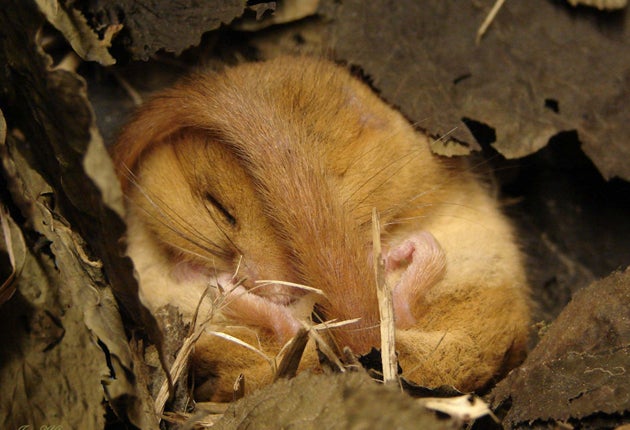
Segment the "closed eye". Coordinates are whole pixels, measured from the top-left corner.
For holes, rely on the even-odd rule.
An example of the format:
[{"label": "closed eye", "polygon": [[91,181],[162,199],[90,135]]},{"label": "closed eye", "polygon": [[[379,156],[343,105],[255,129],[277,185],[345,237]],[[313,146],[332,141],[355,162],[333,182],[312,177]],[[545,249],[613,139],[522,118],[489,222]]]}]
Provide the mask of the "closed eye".
[{"label": "closed eye", "polygon": [[205,193],[205,199],[219,212],[226,222],[232,226],[236,226],[237,222],[236,218],[217,200],[214,196],[209,193]]}]

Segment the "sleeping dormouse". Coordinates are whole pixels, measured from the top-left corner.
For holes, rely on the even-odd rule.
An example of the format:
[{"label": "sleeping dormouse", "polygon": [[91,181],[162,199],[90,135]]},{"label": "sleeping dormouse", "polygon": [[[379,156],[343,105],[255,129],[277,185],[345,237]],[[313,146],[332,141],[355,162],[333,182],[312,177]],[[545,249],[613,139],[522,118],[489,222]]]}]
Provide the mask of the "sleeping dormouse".
[{"label": "sleeping dormouse", "polygon": [[[530,321],[529,293],[522,260],[512,228],[484,186],[462,159],[444,159],[430,153],[429,139],[344,68],[324,60],[287,57],[191,76],[148,101],[122,131],[113,155],[127,200],[128,250],[139,276],[141,300],[152,312],[170,302],[190,321],[207,287],[211,287],[200,312],[212,316],[206,330],[230,334],[274,356],[301,327],[313,325],[313,314],[323,321],[360,320],[330,330],[326,335],[338,351],[347,346],[358,356],[380,346],[379,313],[372,261],[372,208],[379,213],[387,284],[392,287],[396,328],[396,347],[403,377],[430,388],[448,383],[463,391],[479,389],[523,359]],[[193,357],[197,399],[230,400],[235,379],[243,373],[249,390],[273,381],[269,363],[258,354],[224,338],[206,334],[199,339]],[[302,368],[318,366],[316,354],[311,347],[303,359]]]}]

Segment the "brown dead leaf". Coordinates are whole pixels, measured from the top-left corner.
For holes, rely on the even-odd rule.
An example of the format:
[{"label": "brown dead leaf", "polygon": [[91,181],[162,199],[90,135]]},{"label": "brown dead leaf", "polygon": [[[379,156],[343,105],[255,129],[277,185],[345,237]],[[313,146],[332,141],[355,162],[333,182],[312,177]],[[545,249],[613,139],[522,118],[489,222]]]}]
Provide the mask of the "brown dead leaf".
[{"label": "brown dead leaf", "polygon": [[282,379],[269,386],[255,392],[230,406],[222,418],[213,428],[224,430],[242,428],[270,429],[287,428],[314,429],[341,429],[345,430],[374,428],[421,429],[451,429],[456,427],[449,420],[440,420],[431,413],[425,410],[411,398],[392,387],[388,388],[377,384],[363,373],[355,372],[330,375],[315,375],[304,371],[292,380]]},{"label": "brown dead leaf", "polygon": [[339,4],[331,0],[322,4],[321,13],[332,20],[327,31],[336,57],[362,67],[386,100],[397,106],[421,128],[436,136],[443,136],[456,126],[451,136],[471,150],[478,145],[461,119],[467,118],[489,126],[496,134],[495,148],[509,159],[533,153],[547,144],[549,138],[562,131],[577,130],[584,150],[606,178],[617,176],[630,180],[630,146],[626,144],[630,128],[627,113],[630,92],[630,14],[597,12],[590,9],[573,9],[568,3],[543,0],[505,2],[480,44],[475,46],[475,34],[496,0],[471,1],[435,0],[419,2],[368,2],[349,0]]},{"label": "brown dead leaf", "polygon": [[[114,42],[125,47],[134,59],[146,60],[160,49],[177,54],[190,47],[199,44],[202,34],[215,29],[224,24],[228,24],[243,13],[247,0],[229,0],[199,1],[189,0],[174,2],[167,0],[150,0],[139,3],[134,0],[97,0],[77,2],[83,13],[95,17],[92,26],[103,27],[121,24],[125,27]],[[119,23],[118,18],[123,16],[123,21]]]},{"label": "brown dead leaf", "polygon": [[56,0],[36,0],[37,6],[51,24],[62,33],[78,55],[85,60],[90,61],[96,61],[105,66],[115,64],[115,60],[108,51],[112,38],[123,28],[120,24],[108,26],[104,33],[103,39],[99,39],[97,35],[88,24],[84,16],[77,10],[71,7],[67,7],[61,4]]},{"label": "brown dead leaf", "polygon": [[[0,206],[0,229],[2,233],[0,237],[0,248],[7,253],[11,267],[11,272],[6,279],[0,279],[0,306],[10,299],[16,291],[15,281],[19,276],[23,268],[26,255],[26,246],[22,233],[17,225],[13,220],[7,210],[4,206]],[[6,122],[0,109],[0,154],[4,153],[6,134]]]},{"label": "brown dead leaf", "polygon": [[[240,19],[235,22],[234,27],[239,30],[250,31],[257,31],[273,25],[282,24],[299,20],[315,14],[319,5],[319,0],[286,0],[278,3],[274,2],[266,3],[249,7],[257,8],[255,16],[249,16],[246,14]],[[263,15],[266,19],[261,19]]]},{"label": "brown dead leaf", "polygon": [[[11,272],[6,279],[0,279],[0,306],[6,302],[12,297],[16,290],[16,280],[20,275],[24,266],[24,261],[26,257],[26,246],[22,233],[17,225],[13,220],[5,207],[0,206],[0,230],[2,234],[0,238],[4,243],[0,243],[0,249],[7,251],[11,268]],[[1,142],[0,145],[5,145]]]},{"label": "brown dead leaf", "polygon": [[[77,75],[67,71],[50,69],[51,60],[38,44],[37,35],[44,23],[43,17],[30,2],[10,1],[0,12],[0,63],[5,65],[0,72],[3,85],[0,100],[0,107],[6,114],[7,128],[13,132],[3,154],[3,174],[8,190],[1,196],[19,211],[33,261],[19,280],[18,292],[28,294],[13,299],[25,301],[23,313],[31,314],[31,307],[45,306],[53,321],[59,320],[65,334],[54,342],[49,354],[31,361],[38,344],[25,344],[25,349],[11,355],[17,367],[27,363],[28,371],[19,376],[27,386],[23,390],[25,397],[32,398],[40,416],[11,424],[55,425],[51,417],[64,417],[65,428],[97,428],[103,421],[103,398],[123,418],[127,417],[142,428],[151,428],[155,417],[147,414],[141,393],[143,384],[135,385],[132,360],[117,303],[109,283],[116,285],[117,296],[133,316],[143,316],[129,260],[124,258],[119,238],[123,231],[121,196],[111,164],[94,124],[93,112],[86,96],[85,82]],[[28,417],[32,404],[17,401],[11,406],[16,418]],[[16,371],[11,367],[0,366],[4,376]],[[50,387],[58,387],[58,394],[51,403]],[[1,411],[11,410],[2,405]],[[53,339],[47,334],[43,339]]]},{"label": "brown dead leaf", "polygon": [[583,5],[595,7],[602,10],[611,9],[621,9],[627,7],[627,0],[568,0],[571,5],[575,6],[579,5]]},{"label": "brown dead leaf", "polygon": [[630,318],[630,268],[623,272],[618,272],[578,292],[552,325],[521,367],[512,372],[493,392],[495,405],[510,399],[512,404],[504,422],[513,427],[526,427],[534,421],[567,421],[573,419],[583,419],[601,414],[620,415],[630,411]]}]

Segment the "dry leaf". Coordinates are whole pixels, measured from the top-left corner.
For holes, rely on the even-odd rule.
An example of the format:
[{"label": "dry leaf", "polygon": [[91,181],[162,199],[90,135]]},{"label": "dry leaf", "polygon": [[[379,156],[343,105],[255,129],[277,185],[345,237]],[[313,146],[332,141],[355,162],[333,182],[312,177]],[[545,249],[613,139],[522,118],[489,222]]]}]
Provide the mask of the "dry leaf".
[{"label": "dry leaf", "polygon": [[463,396],[444,398],[422,398],[417,401],[428,409],[441,412],[461,421],[469,421],[477,419],[487,415],[492,415],[488,405],[478,397],[470,395],[463,395]]},{"label": "dry leaf", "polygon": [[[124,25],[124,30],[115,42],[124,46],[134,59],[146,60],[160,49],[178,54],[189,47],[199,44],[202,34],[232,21],[243,13],[247,0],[224,0],[202,1],[189,0],[174,2],[167,0],[151,0],[142,2],[141,8],[135,0],[97,0],[82,3],[82,12],[100,19],[99,26]],[[124,17],[122,22],[117,21],[118,17]]]},{"label": "dry leaf", "polygon": [[2,280],[2,284],[0,284],[0,306],[6,302],[12,297],[16,290],[16,281],[23,269],[26,251],[23,235],[4,207],[0,206],[0,221],[2,233],[2,237],[4,240],[4,248],[7,252],[12,271],[6,279]]},{"label": "dry leaf", "polygon": [[362,372],[350,372],[332,375],[316,375],[305,372],[290,380],[282,380],[255,392],[230,406],[222,418],[213,428],[221,430],[243,428],[270,429],[286,428],[347,430],[372,428],[377,429],[395,428],[400,429],[444,429],[453,428],[449,420],[440,420],[420,406],[412,399],[394,388],[389,388],[376,384]]},{"label": "dry leaf", "polygon": [[504,422],[513,427],[527,428],[532,421],[566,421],[572,419],[582,419],[585,425],[589,418],[598,417],[602,423],[602,415],[609,414],[611,424],[618,422],[616,416],[630,412],[630,268],[623,272],[618,272],[578,292],[552,325],[521,367],[513,371],[493,392],[496,404],[510,399],[512,405]]},{"label": "dry leaf", "polygon": [[108,50],[111,44],[111,40],[122,27],[120,24],[109,26],[104,33],[105,37],[101,40],[91,27],[88,24],[85,17],[77,10],[71,7],[67,8],[56,0],[36,0],[37,6],[51,24],[62,33],[78,55],[86,61],[96,61],[105,66],[111,65],[115,64],[115,60],[110,54]]},{"label": "dry leaf", "polygon": [[[42,16],[31,4],[15,0],[8,3],[0,15],[1,40],[0,63],[7,65],[1,71],[4,87],[0,107],[11,106],[6,125],[12,133],[3,155],[3,168],[8,190],[7,196],[25,219],[19,226],[28,232],[29,257],[10,307],[27,319],[43,313],[63,330],[61,336],[43,332],[47,325],[33,326],[43,333],[35,338],[21,331],[21,349],[6,356],[11,366],[1,366],[3,375],[15,373],[15,389],[27,397],[28,401],[14,401],[12,408],[11,424],[8,428],[24,425],[62,425],[69,428],[98,428],[104,424],[104,398],[123,419],[126,415],[142,428],[151,428],[156,417],[147,414],[142,394],[142,384],[135,385],[132,360],[117,302],[113,297],[109,282],[118,286],[119,296],[134,316],[142,315],[129,260],[123,258],[119,237],[125,229],[120,216],[120,192],[116,195],[116,180],[95,126],[83,79],[71,72],[51,69],[51,60],[37,43],[37,35],[44,23]],[[37,339],[46,340],[44,349],[40,347]],[[104,202],[100,187],[106,191]],[[17,318],[21,316],[10,314],[6,318]],[[100,163],[91,157],[103,157]],[[5,330],[2,336],[14,336]],[[84,161],[91,173],[84,171]],[[23,370],[12,368],[17,363]]]},{"label": "dry leaf", "polygon": [[[452,137],[466,146],[458,152],[477,148],[477,143],[462,120],[472,121],[487,125],[497,135],[493,146],[507,158],[516,158],[535,152],[547,144],[549,138],[562,131],[577,130],[584,150],[606,178],[617,176],[630,180],[630,146],[626,143],[630,130],[627,108],[630,97],[630,14],[590,14],[581,9],[578,13],[567,3],[543,0],[507,1],[497,14],[479,46],[475,46],[475,34],[496,0],[471,1],[435,0],[419,2],[368,2],[349,0],[340,5],[331,0],[324,3],[319,12],[330,20],[326,31],[336,57],[362,67],[386,100],[396,106],[422,129],[435,136],[443,136],[455,127]],[[449,154],[455,152],[449,147],[437,152]]]},{"label": "dry leaf", "polygon": [[592,6],[602,10],[622,9],[626,7],[627,3],[627,0],[568,0],[571,5],[575,6],[579,5]]}]

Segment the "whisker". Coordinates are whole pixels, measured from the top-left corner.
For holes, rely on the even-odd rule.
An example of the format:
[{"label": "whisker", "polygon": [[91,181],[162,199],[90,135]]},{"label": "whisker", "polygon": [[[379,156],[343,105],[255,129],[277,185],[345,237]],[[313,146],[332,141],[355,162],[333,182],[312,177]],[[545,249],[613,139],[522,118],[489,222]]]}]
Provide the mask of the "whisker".
[{"label": "whisker", "polygon": [[[212,242],[206,238],[192,225],[183,219],[178,213],[174,211],[162,202],[159,198],[155,198],[149,195],[143,187],[138,183],[134,174],[131,171],[128,179],[132,185],[134,185],[146,200],[156,211],[159,217],[145,209],[141,208],[146,214],[157,220],[164,226],[183,239],[211,254],[224,259],[230,258],[230,255],[218,245]],[[125,197],[130,201],[129,197]]]},{"label": "whisker", "polygon": [[[412,162],[415,156],[421,152],[419,146],[417,149],[413,148],[408,152],[384,166],[377,172],[373,175],[349,196],[352,197],[360,189],[366,185],[382,172],[394,165],[395,165],[406,159],[407,159],[404,163],[399,165],[399,169]],[[377,186],[374,190],[378,189],[385,185],[388,181],[398,173],[398,169],[396,169]],[[440,137],[436,142],[447,138],[458,128],[456,127],[448,131],[445,135]],[[360,200],[354,209],[358,208],[360,204],[364,203],[369,196],[368,193],[364,198]]]},{"label": "whisker", "polygon": [[479,214],[483,214],[485,212],[476,207],[467,204],[447,201],[434,201],[430,203],[423,203],[411,208],[419,209],[427,207],[436,206],[454,206],[464,208]]},{"label": "whisker", "polygon": [[[219,307],[228,306],[234,301],[241,297],[251,293],[253,294],[256,290],[264,288],[266,286],[274,284],[279,284],[291,286],[324,295],[324,294],[321,290],[311,287],[286,281],[278,281],[262,280],[260,281],[256,281],[254,287],[248,288],[238,293],[230,293],[222,295],[222,299],[218,305]],[[243,278],[233,285],[235,288],[242,284],[247,278]],[[218,281],[215,278],[216,286],[214,286],[222,291],[225,291]],[[286,294],[282,296],[294,297],[292,294]]]},{"label": "whisker", "polygon": [[[457,220],[466,222],[473,225],[481,227],[486,230],[491,231],[486,225],[479,221],[464,217],[456,215],[445,214],[440,217],[447,218],[451,218]],[[408,224],[413,223],[414,220],[426,218],[427,216],[422,215],[420,216],[407,218],[386,223],[387,226],[396,225]]]},{"label": "whisker", "polygon": [[[347,170],[351,170],[358,162],[372,154],[373,152],[378,150],[381,149],[378,145],[373,145],[368,149],[370,150],[366,151],[357,157],[352,158],[352,160],[348,165],[346,169]],[[390,135],[382,140],[385,140],[390,139],[397,132],[395,131],[394,131],[389,134]],[[352,193],[353,195],[356,191]]]},{"label": "whisker", "polygon": [[[350,328],[345,331],[353,332],[356,332],[372,330],[380,327],[380,323],[376,323],[378,324],[373,324],[371,325],[358,328]],[[359,320],[362,318],[357,318],[354,320],[348,320],[351,321]]]},{"label": "whisker", "polygon": [[230,236],[224,229],[219,222],[215,219],[215,215],[204,205],[204,208],[206,212],[210,218],[214,223],[223,236],[232,246],[236,251],[237,252],[241,255],[243,254],[242,252],[236,244],[231,238]]},{"label": "whisker", "polygon": [[232,276],[232,279],[236,279],[238,274],[240,270],[241,264],[243,260],[243,256],[242,253],[239,257],[238,263]]},{"label": "whisker", "polygon": [[[221,224],[215,219],[215,215],[210,211],[206,205],[204,205],[204,209],[224,237],[240,255],[244,254],[232,239],[230,235],[225,231]],[[194,174],[192,177],[197,179],[196,184],[188,184],[194,189],[202,189],[203,187],[200,182],[201,174]],[[184,167],[182,163],[182,156],[179,152],[175,152],[176,158],[183,171]],[[199,159],[194,159],[196,160],[192,160],[193,171],[198,173],[198,165]],[[207,153],[208,149],[208,143],[206,140],[204,149]],[[186,181],[190,180],[189,176]],[[201,171],[206,170],[202,168]]]},{"label": "whisker", "polygon": [[385,227],[397,225],[410,224],[419,219],[423,219],[428,217],[425,215],[419,215],[419,216],[396,219],[395,221],[388,222],[383,224],[383,226],[387,226]]},{"label": "whisker", "polygon": [[[379,176],[379,175],[398,163],[418,151],[414,150],[412,150],[407,153],[403,155],[398,158],[391,161],[383,166],[375,172],[357,187],[351,193],[344,202],[344,205],[362,189]],[[378,185],[375,190],[381,187],[394,176],[398,172],[394,171],[394,172]],[[359,204],[364,202],[365,198],[369,197],[369,193],[366,197],[358,202]],[[411,157],[403,166],[414,159]]]},{"label": "whisker", "polygon": [[[345,204],[360,190],[367,185],[379,175],[383,172],[407,157],[414,155],[417,151],[416,149],[412,148],[409,152],[403,155],[398,158],[393,160],[389,163],[383,166],[353,190],[343,203]],[[368,155],[373,151],[380,149],[380,145],[373,145],[370,150],[363,154],[360,158],[364,156]],[[382,139],[382,141],[387,141],[395,137],[398,132],[394,130],[390,135]],[[395,175],[392,174],[392,176],[388,177],[385,182]]]},{"label": "whisker", "polygon": [[358,318],[350,319],[339,321],[337,319],[333,319],[320,323],[313,325],[308,328],[321,331],[323,330],[327,330],[331,329],[345,326],[359,322],[361,319],[359,316]]},{"label": "whisker", "polygon": [[282,285],[294,287],[302,290],[315,293],[325,297],[325,293],[320,289],[296,283],[286,281],[270,280],[258,280],[254,283],[261,286],[274,285]]},{"label": "whisker", "polygon": [[[393,212],[398,210],[405,205],[408,205],[413,202],[421,198],[429,195],[435,192],[440,190],[453,181],[460,179],[460,175],[454,175],[449,178],[436,185],[421,192],[412,197],[407,201],[403,203],[397,204],[381,212],[382,215],[387,215]],[[465,172],[471,172],[483,165],[489,163],[491,159],[484,159],[484,160],[469,167]]]},{"label": "whisker", "polygon": [[191,255],[208,262],[214,262],[214,260],[209,257],[178,245],[168,241],[163,241],[164,243],[170,247],[183,253],[185,253]]},{"label": "whisker", "polygon": [[[190,227],[189,232],[195,233],[195,235],[198,239],[205,240],[202,234],[194,228],[194,226],[187,223],[184,218],[175,211],[174,211],[160,199],[154,196],[150,196],[147,192],[139,183],[135,174],[128,169],[128,178],[132,185],[136,187],[150,204],[154,207],[163,218],[172,218],[172,215],[176,216],[185,228],[186,226]],[[166,209],[168,209],[170,213],[166,213]],[[157,200],[161,205],[161,206],[156,203]]]},{"label": "whisker", "polygon": [[[438,201],[436,201],[429,203],[424,203],[411,208],[415,208],[419,209],[427,207],[450,206],[460,207],[470,211],[481,216],[485,212],[476,207],[462,203]],[[418,215],[418,216],[402,218],[391,221],[384,224],[386,226],[395,225],[410,222],[414,220],[426,218],[426,215]],[[447,217],[466,221],[482,227],[486,228],[485,224],[461,216],[449,214],[441,214],[440,217]]]},{"label": "whisker", "polygon": [[203,237],[200,233],[193,228],[186,222],[182,220],[180,221],[174,219],[161,207],[150,197],[145,193],[143,192],[145,199],[158,211],[159,217],[153,213],[142,207],[143,212],[157,220],[158,222],[183,239],[211,254],[221,258],[227,258],[230,256],[220,246]]}]

